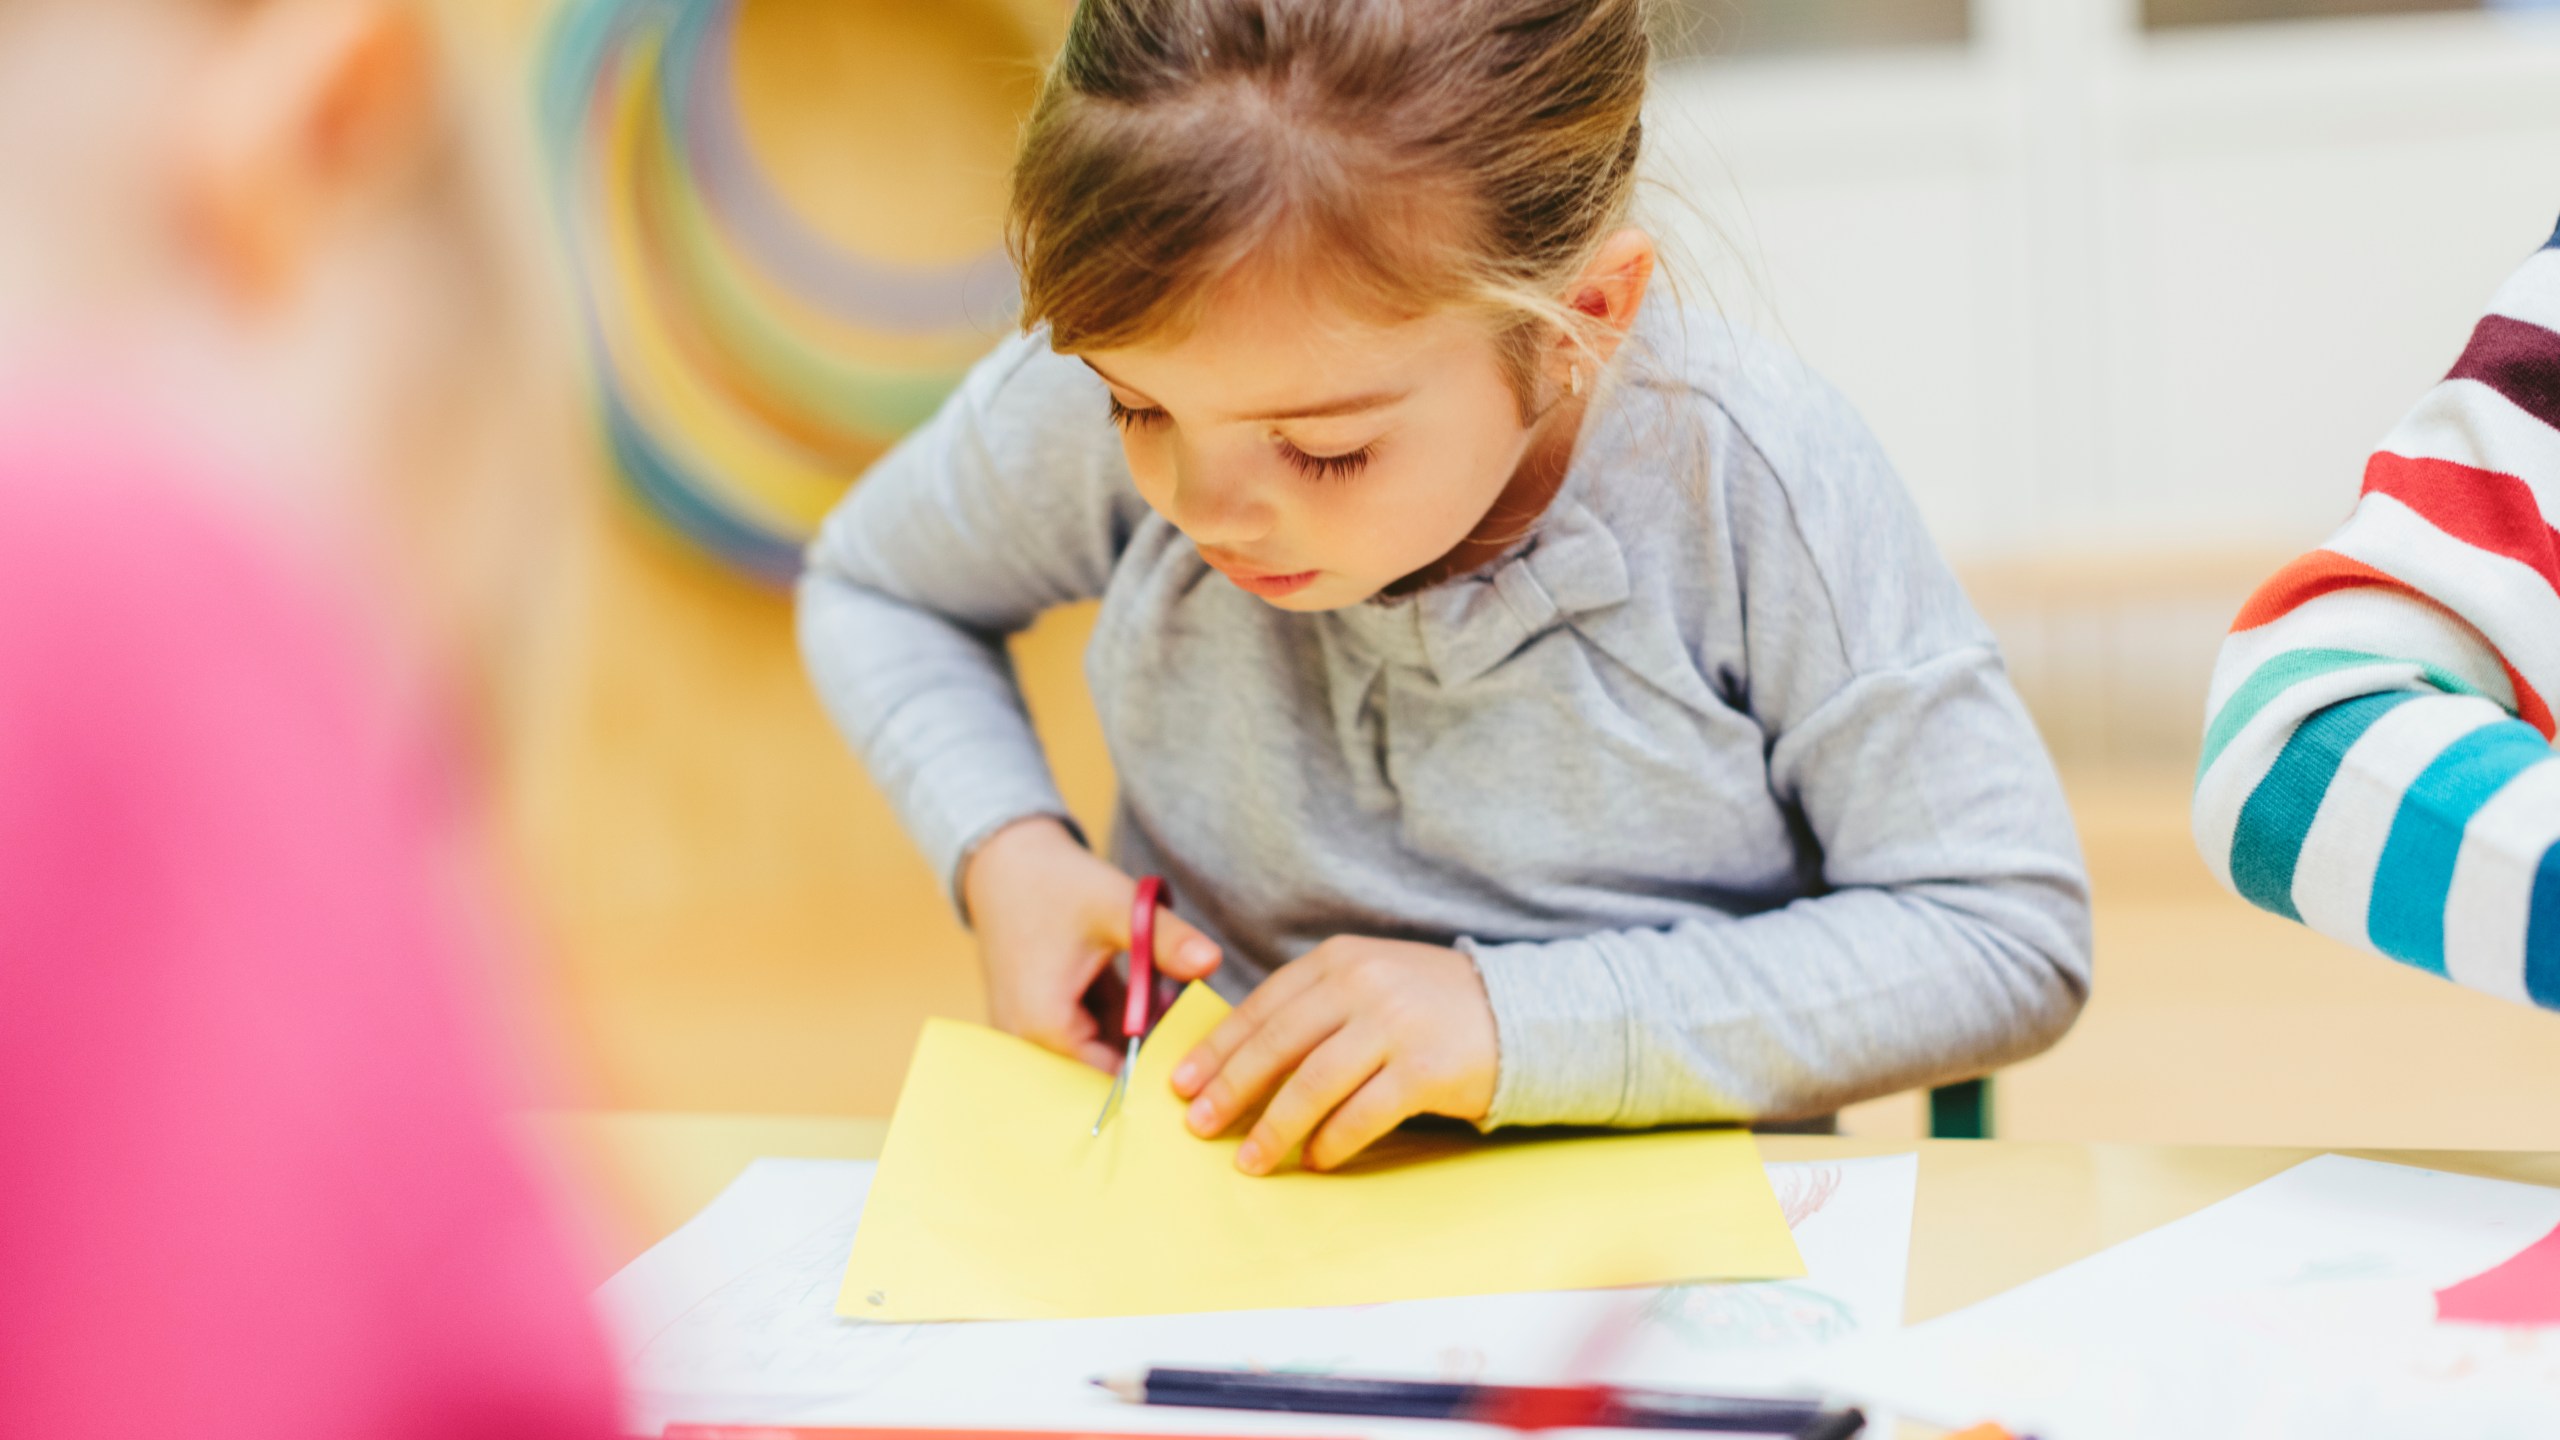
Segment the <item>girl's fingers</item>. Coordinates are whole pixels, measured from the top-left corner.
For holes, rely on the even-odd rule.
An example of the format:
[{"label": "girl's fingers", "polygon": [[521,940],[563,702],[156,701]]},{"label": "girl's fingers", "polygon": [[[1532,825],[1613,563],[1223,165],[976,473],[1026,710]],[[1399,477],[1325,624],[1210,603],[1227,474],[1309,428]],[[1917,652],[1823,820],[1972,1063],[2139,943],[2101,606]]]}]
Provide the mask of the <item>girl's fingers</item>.
[{"label": "girl's fingers", "polygon": [[1106,1073],[1116,1073],[1125,1059],[1125,1048],[1102,1039],[1089,1025],[1080,1033],[1027,1034],[1022,1037],[1051,1052],[1089,1065]]},{"label": "girl's fingers", "polygon": [[1219,947],[1202,932],[1167,908],[1158,910],[1154,940],[1154,966],[1160,974],[1185,983],[1204,978],[1218,968],[1222,958]]},{"label": "girl's fingers", "polygon": [[1117,973],[1106,967],[1093,976],[1079,997],[1078,1010],[1107,1038],[1117,1038],[1125,1015],[1126,983]]},{"label": "girl's fingers", "polygon": [[1072,1009],[1068,1025],[1068,1046],[1063,1052],[1106,1073],[1117,1073],[1126,1058],[1125,1043],[1114,1043],[1116,1031],[1106,1032],[1089,1011],[1077,1006]]},{"label": "girl's fingers", "polygon": [[1125,1048],[1113,1044],[1094,1014],[1079,1000],[1068,1000],[1063,1011],[1053,1022],[1025,1032],[1024,1036],[1045,1048],[1107,1072],[1116,1072],[1125,1057]]},{"label": "girl's fingers", "polygon": [[1238,1168],[1252,1175],[1268,1174],[1349,1096],[1375,1086],[1385,1058],[1379,1046],[1362,1032],[1347,1028],[1335,1031],[1301,1063],[1266,1108],[1235,1157]]},{"label": "girl's fingers", "polygon": [[1126,1060],[1125,1049],[1105,1044],[1097,1040],[1085,1040],[1074,1043],[1069,1053],[1071,1057],[1107,1074],[1116,1074]]},{"label": "girl's fingers", "polygon": [[[1216,970],[1224,957],[1218,945],[1167,906],[1160,906],[1155,917],[1153,964],[1158,974],[1185,983],[1205,977]],[[1127,951],[1133,942],[1132,925],[1136,883],[1112,871],[1118,882],[1101,888],[1104,893],[1095,898],[1088,916],[1090,934],[1097,947],[1096,971],[1107,965],[1113,955]]]},{"label": "girl's fingers", "polygon": [[1313,955],[1282,966],[1269,976],[1176,1066],[1170,1080],[1177,1094],[1187,1099],[1198,1096],[1224,1070],[1231,1056],[1274,1016],[1319,980],[1321,971]]},{"label": "girl's fingers", "polygon": [[1330,1170],[1351,1160],[1418,1111],[1410,1097],[1410,1089],[1383,1067],[1340,1104],[1305,1143],[1303,1163],[1310,1170]]},{"label": "girl's fingers", "polygon": [[1223,1133],[1240,1117],[1250,1112],[1291,1071],[1341,1028],[1348,1017],[1340,1004],[1319,990],[1279,1009],[1241,1041],[1199,1093],[1186,1116],[1189,1128],[1203,1139]]}]

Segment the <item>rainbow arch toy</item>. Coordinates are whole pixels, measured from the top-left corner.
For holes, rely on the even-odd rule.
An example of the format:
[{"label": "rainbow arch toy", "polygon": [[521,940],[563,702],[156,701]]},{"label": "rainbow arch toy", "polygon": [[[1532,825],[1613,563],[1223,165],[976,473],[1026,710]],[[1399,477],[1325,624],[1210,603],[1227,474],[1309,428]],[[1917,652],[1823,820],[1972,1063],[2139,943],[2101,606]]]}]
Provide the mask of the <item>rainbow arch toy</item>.
[{"label": "rainbow arch toy", "polygon": [[[992,235],[983,251],[940,265],[875,259],[828,237],[798,212],[759,162],[741,115],[737,46],[744,0],[569,0],[545,42],[539,101],[548,172],[577,292],[605,436],[618,473],[636,499],[674,530],[737,570],[778,585],[790,583],[818,523],[871,461],[936,408],[980,355],[1011,326],[1018,307],[1013,275]],[[875,135],[846,143],[895,143]]]}]

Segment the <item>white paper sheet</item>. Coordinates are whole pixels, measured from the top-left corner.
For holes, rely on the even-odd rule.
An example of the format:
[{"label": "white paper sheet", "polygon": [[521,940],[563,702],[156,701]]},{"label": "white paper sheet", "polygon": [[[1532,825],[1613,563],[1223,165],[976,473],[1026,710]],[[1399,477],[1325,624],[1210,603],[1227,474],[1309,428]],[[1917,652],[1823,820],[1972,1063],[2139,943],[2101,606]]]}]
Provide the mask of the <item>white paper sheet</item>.
[{"label": "white paper sheet", "polygon": [[2378,1440],[2547,1440],[2560,1435],[2560,1330],[2438,1323],[2433,1292],[2499,1264],[2560,1223],[2560,1190],[2324,1155],[2216,1205],[1956,1314],[1889,1336],[1857,1341],[1817,1360],[1818,1373],[1851,1393],[1897,1404],[1912,1417],[1952,1427],[1991,1419],[2042,1440],[2374,1438]]},{"label": "white paper sheet", "polygon": [[[892,1326],[844,1321],[830,1312],[873,1167],[860,1161],[759,1160],[695,1219],[607,1282],[596,1298],[619,1348],[636,1429],[651,1435],[668,1420],[1202,1430],[1203,1413],[1124,1406],[1089,1386],[1091,1376],[1157,1364],[1237,1365],[1530,1382],[1572,1377],[1762,1389],[1782,1388],[1814,1346],[1900,1324],[1917,1159],[1909,1155],[1769,1167],[1810,1272],[1799,1281],[1433,1300],[1339,1310],[1276,1311],[1065,1322]],[[1212,1428],[1222,1433],[1383,1433],[1378,1422],[1219,1413]],[[1579,1349],[1613,1334],[1596,1375],[1573,1375]]]}]

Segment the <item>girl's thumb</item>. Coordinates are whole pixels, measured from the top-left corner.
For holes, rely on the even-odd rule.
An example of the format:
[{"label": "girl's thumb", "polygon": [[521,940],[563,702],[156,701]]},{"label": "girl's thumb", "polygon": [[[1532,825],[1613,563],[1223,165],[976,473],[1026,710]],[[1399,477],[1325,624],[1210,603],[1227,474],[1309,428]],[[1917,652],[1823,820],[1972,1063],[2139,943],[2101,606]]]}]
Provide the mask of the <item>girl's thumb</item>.
[{"label": "girl's thumb", "polygon": [[1158,911],[1155,922],[1154,964],[1158,973],[1174,980],[1188,982],[1204,978],[1219,966],[1223,957],[1218,945],[1167,907]]}]

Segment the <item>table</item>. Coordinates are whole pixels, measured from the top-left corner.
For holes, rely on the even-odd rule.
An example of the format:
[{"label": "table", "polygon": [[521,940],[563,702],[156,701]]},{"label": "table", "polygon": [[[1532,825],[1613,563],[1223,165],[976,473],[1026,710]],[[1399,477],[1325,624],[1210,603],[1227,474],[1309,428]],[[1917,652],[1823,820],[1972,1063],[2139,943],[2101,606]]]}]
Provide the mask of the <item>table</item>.
[{"label": "table", "polygon": [[[1918,1152],[1919,1175],[1905,1320],[1917,1323],[1975,1302],[2204,1207],[2322,1152],[2310,1149],[1997,1141],[1890,1141],[1808,1136],[1762,1136],[1766,1159],[1803,1161]],[[879,1119],[630,1112],[552,1112],[528,1118],[539,1147],[620,1200],[618,1223],[599,1241],[607,1274],[697,1213],[756,1156],[875,1159],[887,1126]],[[2342,1153],[2444,1170],[2560,1187],[2560,1153],[2360,1150]]]},{"label": "table", "polygon": [[[1904,1319],[1913,1324],[1962,1308],[2223,1199],[2324,1151],[2317,1149],[1998,1141],[1895,1141],[1771,1134],[1758,1142],[1767,1160],[1809,1161],[1917,1152],[1920,1162]],[[538,1148],[588,1186],[619,1201],[618,1225],[599,1239],[600,1278],[683,1224],[758,1156],[865,1159],[878,1156],[888,1125],[880,1119],[636,1112],[553,1112],[526,1118]],[[2560,1187],[2560,1153],[2350,1149],[2340,1154]],[[1942,1431],[1905,1422],[1895,1440],[1944,1440]]]}]

